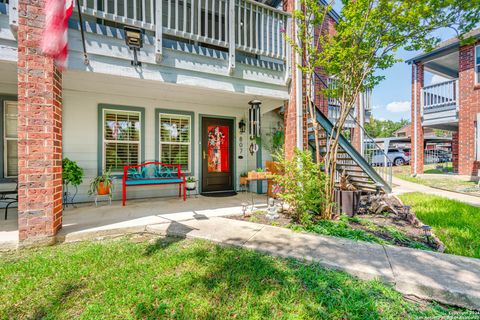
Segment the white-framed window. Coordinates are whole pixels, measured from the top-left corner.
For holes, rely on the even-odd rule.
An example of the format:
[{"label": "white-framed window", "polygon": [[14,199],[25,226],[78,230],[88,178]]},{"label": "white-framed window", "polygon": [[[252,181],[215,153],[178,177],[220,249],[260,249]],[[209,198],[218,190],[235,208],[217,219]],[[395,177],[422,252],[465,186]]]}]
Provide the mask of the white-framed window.
[{"label": "white-framed window", "polygon": [[476,84],[480,84],[480,45],[477,45],[475,48],[475,72]]},{"label": "white-framed window", "polygon": [[6,100],[3,104],[3,144],[4,174],[4,178],[14,177],[18,176],[18,140],[17,129],[18,109],[18,105],[16,101],[10,101]]},{"label": "white-framed window", "polygon": [[114,173],[122,173],[124,165],[133,165],[141,163],[141,144],[142,134],[141,130],[142,116],[141,112],[135,111],[118,110],[112,109],[103,109],[103,170],[110,170]]},{"label": "white-framed window", "polygon": [[193,122],[192,115],[163,113],[159,113],[159,161],[166,164],[180,164],[182,172],[190,173],[192,169],[191,165],[192,153],[191,143],[192,139],[192,120]]}]

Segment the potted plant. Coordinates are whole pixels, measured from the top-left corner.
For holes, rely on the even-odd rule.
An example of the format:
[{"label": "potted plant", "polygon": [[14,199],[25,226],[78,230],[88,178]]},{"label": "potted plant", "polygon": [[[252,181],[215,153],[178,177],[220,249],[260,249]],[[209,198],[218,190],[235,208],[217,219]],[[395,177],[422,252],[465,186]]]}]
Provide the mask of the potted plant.
[{"label": "potted plant", "polygon": [[249,171],[247,177],[248,175],[248,179],[257,179],[258,175],[256,171],[252,170],[253,171]]},{"label": "potted plant", "polygon": [[186,178],[186,189],[190,191],[192,191],[196,189],[196,181],[197,181],[194,176],[189,176],[187,177]]},{"label": "potted plant", "polygon": [[359,206],[360,200],[361,191],[357,190],[355,186],[349,182],[349,177],[344,170],[340,178],[339,189],[337,192],[337,202],[341,211],[342,212],[350,216],[354,216],[357,211]]},{"label": "potted plant", "polygon": [[247,172],[242,172],[240,175],[240,185],[245,185],[247,184],[248,174]]},{"label": "potted plant", "polygon": [[266,177],[266,173],[264,169],[262,168],[257,168],[256,170],[257,174],[257,178],[260,179],[265,179]]},{"label": "potted plant", "polygon": [[91,181],[88,193],[91,196],[96,194],[101,196],[103,195],[107,195],[112,196],[113,186],[113,179],[111,176],[111,170],[109,169],[101,175],[96,177]]},{"label": "potted plant", "polygon": [[84,173],[82,168],[78,166],[76,162],[66,158],[62,162],[62,180],[64,188],[64,202],[66,203],[70,202],[73,203],[74,198],[77,192],[76,190],[74,194],[70,199],[68,199],[69,195],[68,187],[70,185],[74,186],[77,191],[79,185],[83,182]]}]

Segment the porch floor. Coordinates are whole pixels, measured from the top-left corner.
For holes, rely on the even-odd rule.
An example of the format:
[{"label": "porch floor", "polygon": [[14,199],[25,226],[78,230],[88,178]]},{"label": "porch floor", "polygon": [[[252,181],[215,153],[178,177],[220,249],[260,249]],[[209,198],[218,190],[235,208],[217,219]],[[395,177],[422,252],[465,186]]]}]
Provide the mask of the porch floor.
[{"label": "porch floor", "polygon": [[[94,203],[82,203],[67,207],[63,212],[63,226],[57,236],[59,240],[66,239],[70,240],[81,239],[83,234],[87,234],[91,237],[92,232],[98,232],[99,235],[114,234],[120,230],[124,232],[128,230],[132,232],[141,231],[148,225],[178,221],[242,214],[242,202],[252,203],[252,193],[239,193],[235,196],[221,197],[189,196],[185,202],[176,197],[129,200],[124,208],[121,201],[113,201],[110,206],[107,201],[99,202],[97,208]],[[7,220],[0,220],[0,251],[16,248],[18,243],[17,208],[10,208]],[[267,208],[267,199],[266,195],[253,194],[256,208]]]}]

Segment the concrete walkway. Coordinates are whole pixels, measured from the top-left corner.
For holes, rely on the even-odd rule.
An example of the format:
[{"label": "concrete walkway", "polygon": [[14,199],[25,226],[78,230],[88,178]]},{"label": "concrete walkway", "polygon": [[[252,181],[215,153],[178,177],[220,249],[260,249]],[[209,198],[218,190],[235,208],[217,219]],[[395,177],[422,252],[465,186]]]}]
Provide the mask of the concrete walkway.
[{"label": "concrete walkway", "polygon": [[163,221],[143,225],[137,223],[128,227],[125,223],[110,228],[106,225],[76,231],[64,229],[59,234],[59,241],[70,242],[132,232],[146,232],[155,234],[203,239],[223,244],[241,246],[274,255],[318,262],[323,266],[344,271],[364,279],[378,279],[393,284],[396,289],[405,294],[465,307],[480,310],[480,260],[419,250],[352,241],[346,239],[295,232],[288,229],[235,220],[222,217],[197,214],[193,216],[162,217]]},{"label": "concrete walkway", "polygon": [[475,206],[480,207],[480,197],[478,197],[460,193],[447,191],[438,189],[407,181],[394,177],[392,177],[392,183],[394,184],[393,193],[397,195],[410,192],[420,192],[439,196],[459,201]]}]

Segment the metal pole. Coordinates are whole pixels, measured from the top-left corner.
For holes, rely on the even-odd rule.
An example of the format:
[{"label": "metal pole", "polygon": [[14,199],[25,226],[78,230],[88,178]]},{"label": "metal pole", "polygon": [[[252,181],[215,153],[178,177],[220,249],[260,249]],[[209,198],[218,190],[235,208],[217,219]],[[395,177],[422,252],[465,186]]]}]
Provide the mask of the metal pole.
[{"label": "metal pole", "polygon": [[417,66],[414,62],[413,67],[413,78],[414,88],[413,92],[414,96],[414,120],[413,118],[414,124],[414,144],[413,142],[414,150],[414,165],[413,176],[417,176],[417,161],[418,157],[417,152],[417,131],[418,127],[417,122]]},{"label": "metal pole", "polygon": [[84,60],[84,64],[87,65],[89,64],[88,53],[87,55],[86,47],[84,31],[83,20],[81,12],[80,1],[78,0],[76,0],[77,9],[78,13],[80,28],[82,41],[83,49]]}]

